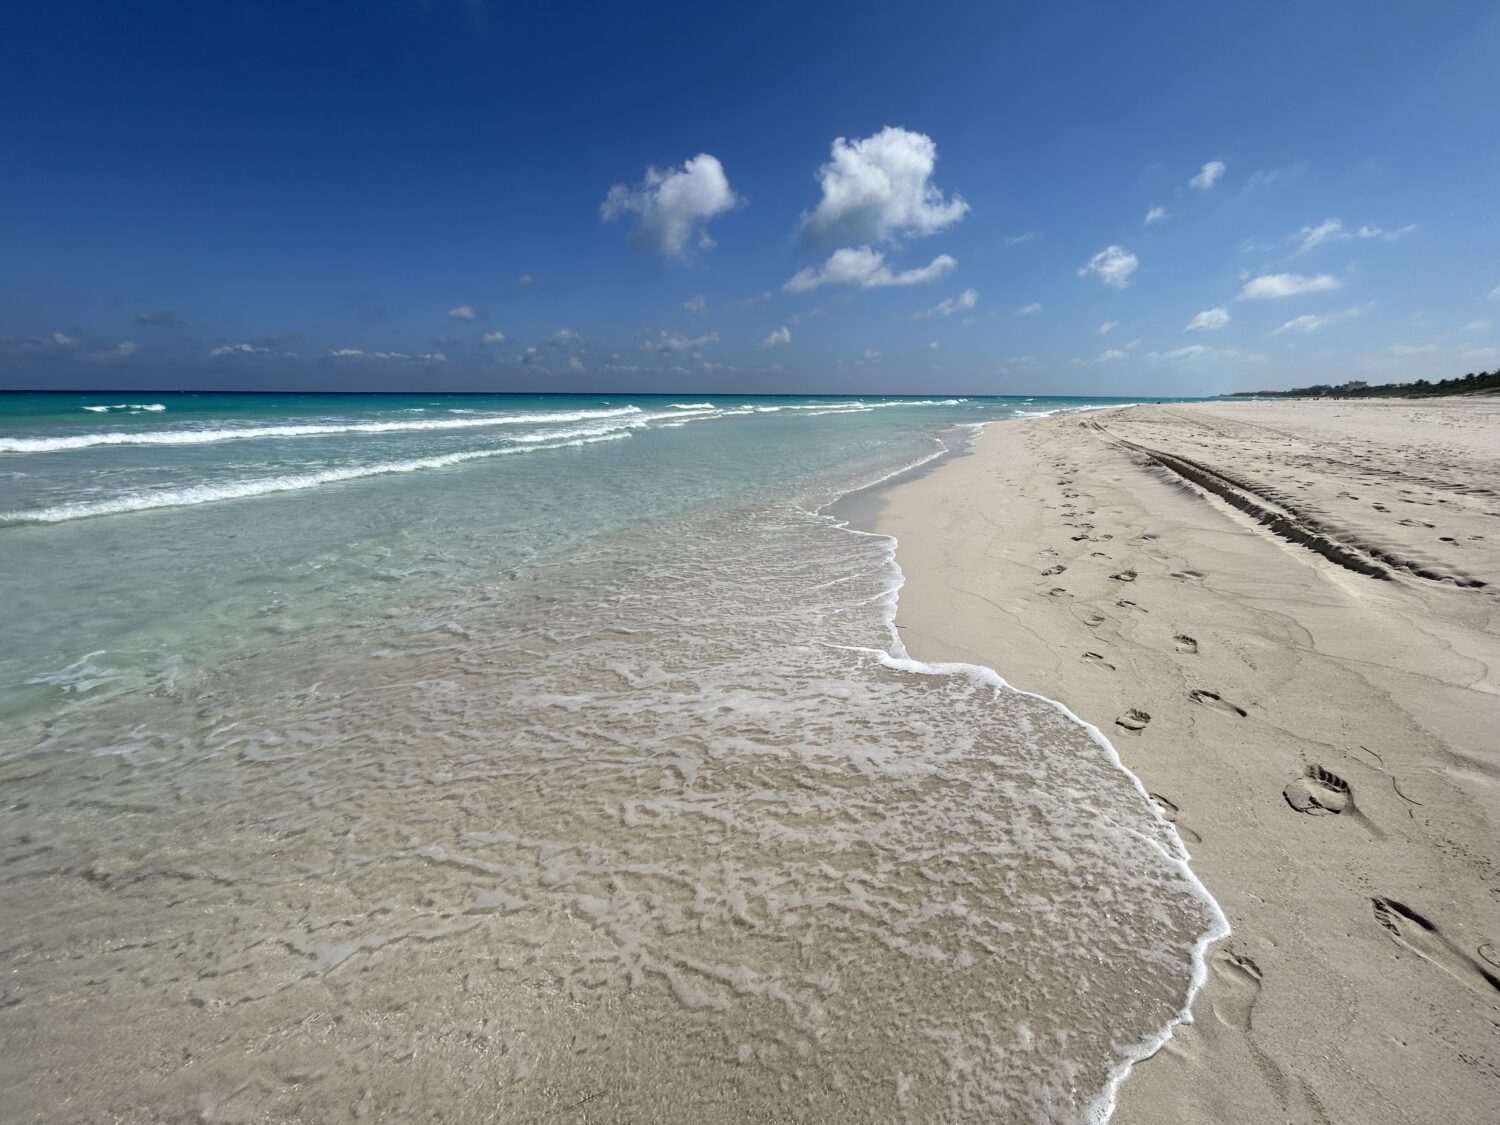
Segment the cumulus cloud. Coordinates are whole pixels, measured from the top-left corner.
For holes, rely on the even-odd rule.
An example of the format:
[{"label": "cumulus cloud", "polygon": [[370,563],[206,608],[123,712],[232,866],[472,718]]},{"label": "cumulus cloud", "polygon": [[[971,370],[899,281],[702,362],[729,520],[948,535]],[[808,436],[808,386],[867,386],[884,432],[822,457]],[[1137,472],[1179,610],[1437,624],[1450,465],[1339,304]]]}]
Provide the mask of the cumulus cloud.
[{"label": "cumulus cloud", "polygon": [[460,320],[473,321],[476,317],[476,313],[472,306],[468,305],[461,305],[448,310],[447,317]]},{"label": "cumulus cloud", "polygon": [[1077,271],[1079,277],[1096,276],[1106,285],[1123,289],[1128,285],[1130,276],[1138,268],[1138,260],[1135,255],[1116,245],[1110,245],[1096,255]]},{"label": "cumulus cloud", "polygon": [[696,315],[703,315],[706,311],[706,297],[702,294],[697,294],[684,302],[683,306],[685,310]]},{"label": "cumulus cloud", "polygon": [[956,297],[946,299],[921,314],[925,318],[929,318],[935,315],[946,317],[950,316],[957,312],[965,312],[973,310],[976,306],[979,295],[975,289],[970,288],[964,291]]},{"label": "cumulus cloud", "polygon": [[1342,281],[1330,274],[1308,275],[1282,273],[1259,276],[1247,281],[1239,295],[1239,299],[1275,299],[1337,289],[1341,287]]},{"label": "cumulus cloud", "polygon": [[582,372],[586,370],[584,362],[577,356],[571,356],[568,361],[569,368],[577,372]]},{"label": "cumulus cloud", "polygon": [[1042,310],[1042,304],[1033,302],[1016,309],[1014,315],[1022,317],[1034,315],[1038,313]]},{"label": "cumulus cloud", "polygon": [[1148,225],[1156,223],[1165,219],[1168,215],[1167,209],[1163,206],[1154,206],[1147,211],[1144,221]]},{"label": "cumulus cloud", "polygon": [[1107,321],[1100,324],[1096,332],[1101,336],[1107,334],[1113,329],[1118,326],[1119,322],[1115,321]]},{"label": "cumulus cloud", "polygon": [[720,160],[706,153],[695,156],[680,167],[664,170],[648,167],[643,182],[634,186],[621,183],[613,186],[600,207],[601,220],[610,221],[633,214],[638,216],[637,234],[669,259],[686,259],[694,247],[710,249],[714,244],[705,227],[709,220],[732,209],[742,201],[732,190]]},{"label": "cumulus cloud", "polygon": [[1356,306],[1342,311],[1322,314],[1310,314],[1299,316],[1289,320],[1273,331],[1272,335],[1280,335],[1289,331],[1313,332],[1329,324],[1359,317],[1362,311]]},{"label": "cumulus cloud", "polygon": [[862,354],[862,359],[869,361],[873,361],[879,359],[882,353],[878,349],[872,348],[866,348]]},{"label": "cumulus cloud", "polygon": [[1390,231],[1373,225],[1364,225],[1353,230],[1347,229],[1340,218],[1329,218],[1315,226],[1304,226],[1290,238],[1298,244],[1292,253],[1294,257],[1305,253],[1327,242],[1376,239],[1393,241],[1415,230],[1415,224],[1410,224]]},{"label": "cumulus cloud", "polygon": [[869,137],[851,141],[839,136],[832,144],[831,159],[817,172],[823,196],[814,210],[803,215],[803,228],[813,236],[830,241],[880,241],[933,234],[957,222],[970,210],[968,203],[955,193],[950,200],[931,181],[937,158],[937,148],[931,137],[899,127],[887,127]]},{"label": "cumulus cloud", "polygon": [[647,340],[642,346],[643,350],[666,353],[673,353],[693,350],[718,342],[720,338],[716,332],[696,337],[687,337],[680,334],[662,331],[657,338]]},{"label": "cumulus cloud", "polygon": [[1230,317],[1226,307],[1217,307],[1199,312],[1185,327],[1184,331],[1213,331],[1221,329],[1229,323]]},{"label": "cumulus cloud", "polygon": [[834,252],[821,267],[805,267],[785,283],[782,288],[789,292],[805,292],[827,284],[846,284],[864,288],[913,285],[936,279],[953,269],[957,264],[955,259],[946,254],[938,255],[928,266],[895,272],[886,264],[884,253],[867,246],[841,248]]},{"label": "cumulus cloud", "polygon": [[1223,162],[1215,160],[1204,164],[1198,173],[1188,182],[1191,187],[1201,190],[1207,190],[1213,187],[1225,172],[1226,167]]},{"label": "cumulus cloud", "polygon": [[505,342],[506,338],[505,333],[498,331],[484,333],[481,339],[481,344],[487,347],[496,346]]},{"label": "cumulus cloud", "polygon": [[788,327],[784,326],[770,333],[762,342],[760,346],[767,349],[779,346],[788,345],[791,341],[791,335]]},{"label": "cumulus cloud", "polygon": [[572,329],[564,327],[558,330],[549,341],[556,347],[566,347],[576,343],[581,339],[580,335]]},{"label": "cumulus cloud", "polygon": [[256,346],[245,342],[217,346],[211,349],[209,353],[210,357],[219,357],[231,355],[248,355],[268,352],[269,348]]}]

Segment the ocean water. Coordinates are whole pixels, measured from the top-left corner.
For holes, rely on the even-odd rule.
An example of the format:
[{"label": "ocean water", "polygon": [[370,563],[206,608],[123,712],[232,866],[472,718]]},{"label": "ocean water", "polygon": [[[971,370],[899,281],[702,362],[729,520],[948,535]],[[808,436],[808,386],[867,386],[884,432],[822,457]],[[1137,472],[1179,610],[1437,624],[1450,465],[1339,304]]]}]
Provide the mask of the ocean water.
[{"label": "ocean water", "polygon": [[0,794],[6,810],[0,886],[7,968],[0,1014],[0,1115],[8,1119],[429,1120],[1102,1120],[1131,1061],[1157,1046],[1199,982],[1202,944],[1224,928],[1178,840],[1098,731],[985,669],[910,661],[890,625],[900,582],[891,539],[850,529],[826,509],[836,498],[963,445],[978,425],[1043,411],[1106,408],[1107,400],[505,396],[15,396],[0,401]]}]

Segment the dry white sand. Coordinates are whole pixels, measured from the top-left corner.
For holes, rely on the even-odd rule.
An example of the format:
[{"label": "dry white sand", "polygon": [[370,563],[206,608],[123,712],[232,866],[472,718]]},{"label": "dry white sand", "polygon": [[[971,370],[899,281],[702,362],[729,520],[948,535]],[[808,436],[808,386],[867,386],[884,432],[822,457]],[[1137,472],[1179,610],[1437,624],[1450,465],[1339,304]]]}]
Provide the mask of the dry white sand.
[{"label": "dry white sand", "polygon": [[1500,1120],[1500,431],[1500,403],[1489,401],[1193,404],[1060,416],[988,426],[973,452],[888,492],[877,527],[896,536],[906,579],[897,620],[913,657],[988,664],[1017,686],[1056,698],[1105,731],[1176,824],[1235,932],[1209,955],[1209,981],[1194,1005],[1195,1020],[1124,1084],[1117,1122],[1320,1121],[1447,1122]]}]

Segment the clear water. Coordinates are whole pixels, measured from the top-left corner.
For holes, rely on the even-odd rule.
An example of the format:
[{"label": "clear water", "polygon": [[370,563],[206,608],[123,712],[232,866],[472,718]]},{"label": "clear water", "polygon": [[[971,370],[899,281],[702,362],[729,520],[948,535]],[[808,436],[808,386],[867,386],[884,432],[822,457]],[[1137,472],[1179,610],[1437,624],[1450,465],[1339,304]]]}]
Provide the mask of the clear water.
[{"label": "clear water", "polygon": [[909,662],[889,626],[899,580],[890,539],[851,531],[821,510],[834,498],[961,442],[964,427],[1032,412],[1105,405],[1074,400],[215,396],[32,396],[0,398],[0,628],[0,794],[7,808],[0,906],[9,922],[0,1088],[8,1116],[326,1120],[416,1115],[448,1121],[747,1118],[1084,1120],[1107,1113],[1114,1083],[1183,1010],[1221,916],[1188,870],[1180,843],[1096,731],[981,669]]}]

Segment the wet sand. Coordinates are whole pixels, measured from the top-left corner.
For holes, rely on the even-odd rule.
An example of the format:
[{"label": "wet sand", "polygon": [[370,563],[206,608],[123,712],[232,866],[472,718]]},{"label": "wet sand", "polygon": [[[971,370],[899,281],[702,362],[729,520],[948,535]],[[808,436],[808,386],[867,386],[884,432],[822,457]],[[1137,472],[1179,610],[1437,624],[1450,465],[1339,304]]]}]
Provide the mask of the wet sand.
[{"label": "wet sand", "polygon": [[1018,687],[1053,697],[1104,730],[1180,831],[1198,873],[1228,915],[1234,934],[1209,953],[1209,981],[1194,1003],[1194,1020],[1126,1081],[1116,1122],[1490,1120],[1500,1111],[1500,548],[1500,401],[1222,403],[1142,407],[990,425],[968,455],[889,490],[876,517],[877,529],[897,536],[904,574],[897,624],[913,657],[991,665]]}]

